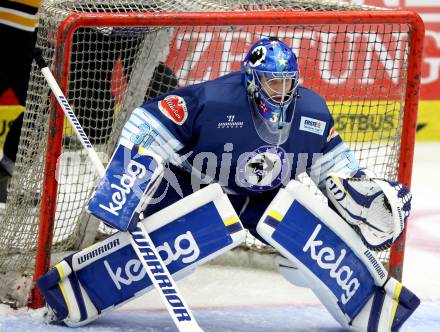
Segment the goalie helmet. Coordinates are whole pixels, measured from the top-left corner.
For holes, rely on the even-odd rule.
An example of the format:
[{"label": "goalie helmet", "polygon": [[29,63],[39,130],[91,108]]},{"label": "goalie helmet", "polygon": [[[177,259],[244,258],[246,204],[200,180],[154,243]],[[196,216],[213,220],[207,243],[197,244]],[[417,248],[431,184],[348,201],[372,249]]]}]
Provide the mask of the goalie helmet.
[{"label": "goalie helmet", "polygon": [[299,82],[299,70],[296,56],[290,48],[284,43],[275,37],[261,39],[252,46],[242,63],[243,83],[246,89],[253,113],[254,123],[257,130],[261,138],[271,144],[282,144],[287,138],[293,116],[297,94],[296,90]]}]

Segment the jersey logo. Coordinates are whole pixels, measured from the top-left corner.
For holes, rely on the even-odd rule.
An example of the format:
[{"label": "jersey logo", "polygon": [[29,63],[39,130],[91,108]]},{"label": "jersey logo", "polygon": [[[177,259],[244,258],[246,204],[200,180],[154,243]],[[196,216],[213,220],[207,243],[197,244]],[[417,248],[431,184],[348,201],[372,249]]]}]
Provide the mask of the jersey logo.
[{"label": "jersey logo", "polygon": [[181,96],[173,95],[168,95],[163,99],[158,102],[158,107],[163,114],[168,118],[178,125],[182,125],[185,121],[187,117],[188,113],[186,104],[184,100]]},{"label": "jersey logo", "polygon": [[244,122],[242,121],[236,121],[235,119],[235,115],[227,115],[226,118],[227,121],[223,122],[219,122],[217,127],[218,129],[229,128],[242,128],[244,124]]},{"label": "jersey logo", "polygon": [[299,128],[300,130],[310,132],[322,136],[325,130],[326,124],[326,122],[320,120],[307,117],[303,116],[301,116],[300,126]]},{"label": "jersey logo", "polygon": [[289,172],[289,164],[287,158],[286,153],[282,148],[273,146],[263,146],[248,154],[240,163],[239,162],[236,182],[241,186],[256,191],[263,191],[275,188],[281,184],[286,178]]}]

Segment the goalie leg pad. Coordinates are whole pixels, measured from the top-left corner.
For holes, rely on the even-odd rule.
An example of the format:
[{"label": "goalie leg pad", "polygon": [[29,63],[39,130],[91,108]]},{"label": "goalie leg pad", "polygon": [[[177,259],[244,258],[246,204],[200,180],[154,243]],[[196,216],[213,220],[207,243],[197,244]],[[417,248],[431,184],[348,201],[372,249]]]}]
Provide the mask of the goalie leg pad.
[{"label": "goalie leg pad", "polygon": [[307,278],[307,275],[303,273],[301,269],[294,265],[291,261],[280,255],[277,255],[275,259],[275,263],[278,270],[289,282],[298,287],[311,288],[311,284]]},{"label": "goalie leg pad", "polygon": [[[275,198],[269,205],[259,222],[257,228],[259,234],[293,264],[284,264],[280,269],[284,276],[297,285],[310,287],[336,320],[343,326],[347,328],[353,327],[355,320],[357,329],[366,330],[369,322],[357,319],[362,312],[369,317],[377,312],[372,313],[368,308],[368,304],[378,289],[382,290],[389,277],[385,269],[375,256],[362,242],[354,230],[333,211],[297,181],[291,181],[285,189],[281,189]],[[402,324],[416,308],[412,307],[401,319]],[[391,305],[387,304],[382,311],[389,310]],[[392,317],[386,315],[389,323]],[[301,271],[289,270],[297,269]]]},{"label": "goalie leg pad", "polygon": [[64,321],[69,326],[80,326],[86,324],[95,318],[99,314],[97,309],[73,272],[71,266],[67,261],[71,261],[72,255],[66,259],[59,263],[51,270],[37,281],[38,286],[44,295],[47,303],[59,321]]},{"label": "goalie leg pad", "polygon": [[[101,314],[146,292],[152,288],[152,283],[137,257],[130,243],[129,234],[120,232],[101,242],[68,257],[36,282],[48,304],[56,314],[57,319],[71,326],[81,325],[95,319]],[[245,232],[234,209],[218,184],[213,184],[202,189],[143,220],[143,224],[149,233],[170,273],[177,278],[186,275],[197,266],[229,250],[243,242],[245,238]],[[66,292],[65,289],[71,286],[81,291]],[[179,299],[171,298],[171,293],[169,301],[176,301]]]},{"label": "goalie leg pad", "polygon": [[365,329],[369,331],[398,331],[411,314],[420,304],[419,298],[413,293],[396,280],[391,277],[384,286],[376,289],[374,294],[356,318],[352,321],[352,326],[361,329]]}]

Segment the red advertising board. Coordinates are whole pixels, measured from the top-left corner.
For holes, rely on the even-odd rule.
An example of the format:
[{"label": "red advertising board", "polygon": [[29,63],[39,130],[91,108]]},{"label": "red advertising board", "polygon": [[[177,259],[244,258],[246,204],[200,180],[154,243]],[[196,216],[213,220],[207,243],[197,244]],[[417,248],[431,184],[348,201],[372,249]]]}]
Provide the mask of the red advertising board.
[{"label": "red advertising board", "polygon": [[440,17],[440,0],[355,0],[356,3],[383,7],[413,10],[419,13],[425,23],[425,36],[424,56],[422,70],[422,79],[421,100],[440,99]]},{"label": "red advertising board", "polygon": [[245,26],[236,28],[239,32],[229,31],[224,28],[186,28],[176,29],[166,63],[176,74],[182,86],[216,78],[231,71],[240,70],[241,61],[252,44],[257,41],[259,36],[277,36],[294,49],[298,57],[301,70],[301,84],[319,89],[319,93],[333,100],[345,101],[367,95],[381,99],[385,95],[389,101],[401,98],[402,86],[405,82],[404,50],[408,45],[407,34],[408,28],[402,25],[400,33],[394,33],[390,26],[378,25],[369,25],[367,33],[361,31],[364,27],[344,25],[345,34],[337,33],[340,26],[328,27],[323,30],[310,27],[298,27],[286,28]]}]

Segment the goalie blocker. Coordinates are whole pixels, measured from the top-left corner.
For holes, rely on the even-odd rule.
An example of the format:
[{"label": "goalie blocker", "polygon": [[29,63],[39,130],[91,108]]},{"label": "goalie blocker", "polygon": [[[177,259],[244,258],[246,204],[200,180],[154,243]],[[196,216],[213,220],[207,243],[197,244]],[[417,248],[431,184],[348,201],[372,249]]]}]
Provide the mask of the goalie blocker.
[{"label": "goalie blocker", "polygon": [[279,191],[264,213],[257,226],[257,231],[264,239],[278,250],[285,258],[278,258],[279,270],[290,282],[298,286],[311,288],[315,294],[331,314],[343,327],[372,332],[397,331],[420,304],[419,298],[389,275],[376,257],[363,243],[358,235],[343,219],[300,183],[296,181],[290,181],[286,188]]},{"label": "goalie blocker", "polygon": [[160,183],[163,173],[163,162],[160,156],[144,149],[140,146],[126,140],[121,140],[116,149],[106,169],[87,206],[87,211],[102,221],[109,226],[122,231],[134,230],[139,219],[139,215],[147,205]]},{"label": "goalie blocker", "polygon": [[[54,312],[57,320],[65,322],[68,326],[80,326],[92,321],[104,313],[149,291],[153,286],[130,243],[129,233],[118,232],[107,239],[88,248],[67,257],[36,282],[42,292],[48,305]],[[198,266],[244,242],[245,232],[238,217],[229,200],[217,183],[208,186],[141,221],[149,233],[170,273],[178,280],[189,274]],[[165,277],[161,278],[158,270],[158,280],[175,312],[184,320],[186,316],[180,305],[180,298],[167,289],[168,283]],[[149,266],[155,266],[153,261],[148,261]]]}]

